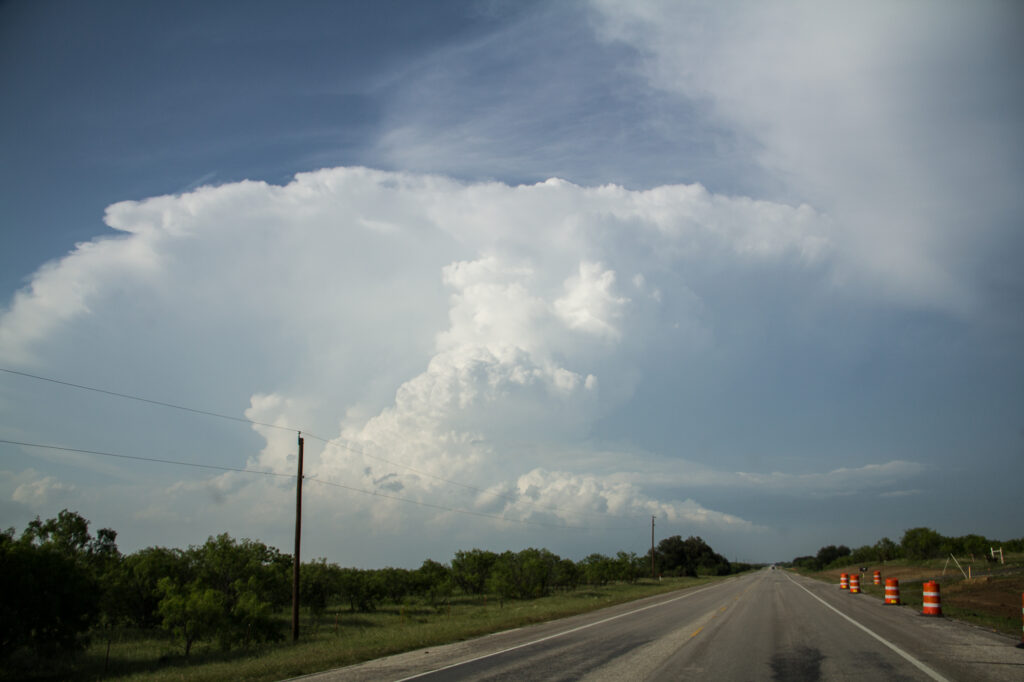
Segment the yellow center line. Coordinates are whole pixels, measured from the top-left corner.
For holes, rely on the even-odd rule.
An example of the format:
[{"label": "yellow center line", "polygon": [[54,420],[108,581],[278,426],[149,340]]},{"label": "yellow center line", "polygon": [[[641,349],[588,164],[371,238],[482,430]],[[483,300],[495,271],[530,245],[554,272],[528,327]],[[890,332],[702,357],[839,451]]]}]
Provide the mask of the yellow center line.
[{"label": "yellow center line", "polygon": [[[707,620],[709,621],[713,619],[720,613],[724,613],[727,609],[729,605],[724,605],[719,608],[717,612],[712,612]],[[699,628],[690,635],[691,639],[695,637],[702,632],[705,626],[702,626]]]},{"label": "yellow center line", "polygon": [[[693,639],[703,631],[708,623],[714,619],[719,613],[725,613],[730,605],[728,604],[724,604],[718,609],[710,612],[702,618],[704,625],[703,625],[691,633],[688,639]],[[738,602],[742,597],[755,586],[751,585],[738,594],[733,599],[734,602]]]}]

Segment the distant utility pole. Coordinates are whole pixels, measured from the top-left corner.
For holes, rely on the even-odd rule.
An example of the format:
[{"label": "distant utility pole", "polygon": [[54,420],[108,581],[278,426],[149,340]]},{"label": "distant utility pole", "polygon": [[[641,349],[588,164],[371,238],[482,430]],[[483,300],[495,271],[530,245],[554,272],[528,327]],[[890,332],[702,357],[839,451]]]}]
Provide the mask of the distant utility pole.
[{"label": "distant utility pole", "polygon": [[293,642],[298,640],[299,632],[300,554],[301,530],[301,512],[302,496],[303,462],[304,440],[299,431],[298,442],[298,465],[295,532],[295,542],[293,566],[292,605],[292,634]]},{"label": "distant utility pole", "polygon": [[655,520],[656,516],[652,515],[651,536],[651,559],[652,579],[656,579],[655,560],[655,546],[654,542],[655,534],[654,530],[655,528]]}]

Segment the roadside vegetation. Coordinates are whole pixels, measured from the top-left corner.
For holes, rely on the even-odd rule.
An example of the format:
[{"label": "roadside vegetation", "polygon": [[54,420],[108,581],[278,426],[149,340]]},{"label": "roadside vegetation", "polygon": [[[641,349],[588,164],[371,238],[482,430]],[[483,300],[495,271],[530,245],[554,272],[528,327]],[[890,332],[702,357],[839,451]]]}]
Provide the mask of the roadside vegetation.
[{"label": "roadside vegetation", "polygon": [[[943,615],[1019,638],[1022,626],[1021,604],[1024,591],[1024,537],[1006,541],[992,540],[979,535],[947,537],[929,528],[908,529],[898,544],[886,537],[872,545],[866,545],[853,550],[843,545],[821,547],[816,555],[797,557],[787,565],[808,576],[838,584],[842,573],[859,574],[861,590],[867,595],[884,599],[884,578],[898,578],[901,604],[905,607],[921,611],[924,581],[933,580],[939,583]],[[874,570],[882,571],[882,585],[875,586],[872,579]]]},{"label": "roadside vegetation", "polygon": [[666,537],[656,548],[654,562],[661,579],[651,580],[651,556],[620,551],[613,557],[595,553],[577,562],[537,548],[499,553],[477,549],[457,552],[448,564],[426,558],[418,568],[349,569],[320,559],[301,564],[300,642],[290,641],[292,557],[257,541],[220,535],[185,550],[151,547],[124,556],[117,548],[115,531],[103,528],[93,537],[87,519],[66,509],[55,519],[33,521],[19,536],[12,528],[0,533],[0,679],[280,679],[583,612],[669,590],[680,589],[752,567],[728,562],[699,538]]}]

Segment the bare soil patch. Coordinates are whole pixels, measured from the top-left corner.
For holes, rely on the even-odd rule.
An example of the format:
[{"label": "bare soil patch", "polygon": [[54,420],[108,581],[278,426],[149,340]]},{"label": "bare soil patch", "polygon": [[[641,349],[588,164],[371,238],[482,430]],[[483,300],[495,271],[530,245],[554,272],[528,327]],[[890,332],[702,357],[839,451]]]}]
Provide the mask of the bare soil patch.
[{"label": "bare soil patch", "polygon": [[942,589],[943,605],[948,604],[965,610],[981,612],[1010,621],[1016,621],[1020,626],[1022,602],[1022,594],[1024,594],[1024,576],[991,577],[987,576],[953,583]]}]

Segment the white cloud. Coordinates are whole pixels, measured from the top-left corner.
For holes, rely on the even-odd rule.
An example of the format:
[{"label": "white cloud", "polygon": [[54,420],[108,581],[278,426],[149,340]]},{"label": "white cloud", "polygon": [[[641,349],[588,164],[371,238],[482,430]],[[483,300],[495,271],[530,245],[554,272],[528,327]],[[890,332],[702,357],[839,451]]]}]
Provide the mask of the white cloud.
[{"label": "white cloud", "polygon": [[[656,500],[636,484],[619,484],[587,471],[586,457],[576,457],[577,472],[559,465],[567,448],[578,449],[601,417],[629,398],[650,339],[704,326],[700,292],[688,287],[688,267],[739,274],[755,263],[804,267],[812,279],[828,256],[829,226],[810,209],[713,195],[700,186],[676,186],[636,192],[615,186],[581,187],[558,179],[527,186],[456,182],[448,178],[340,167],[300,175],[284,187],[248,182],[110,206],[106,221],[125,236],[88,243],[42,269],[0,318],[0,358],[5,364],[33,361],[49,367],[73,367],[79,381],[111,387],[110,368],[139,368],[144,393],[154,375],[211,405],[246,405],[246,418],[280,427],[254,426],[266,444],[258,451],[225,451],[223,463],[285,474],[294,473],[295,434],[287,429],[306,429],[306,472],[343,485],[423,502],[472,505],[472,495],[450,498],[453,480],[484,488],[502,481],[537,487],[538,498],[577,497],[580,507],[658,514],[701,526],[749,531],[750,521],[686,500]],[[205,507],[226,518],[271,519],[261,500],[285,495],[286,483],[227,475],[212,482],[173,484],[155,494],[138,518],[154,518],[189,499],[189,519]],[[311,487],[327,507],[350,514],[370,510],[372,527],[396,529],[424,508],[322,487]],[[695,335],[679,335],[678,358],[706,351]],[[312,435],[337,439],[326,447]]]},{"label": "white cloud", "polygon": [[35,273],[28,287],[16,292],[10,305],[3,313],[3,322],[0,326],[0,352],[7,362],[24,363],[34,360],[33,346],[57,331],[61,324],[92,313],[90,302],[109,293],[104,287],[108,283],[98,278],[97,273],[106,272],[118,277],[135,280],[145,277],[155,265],[155,257],[150,245],[140,240],[112,239],[101,239],[90,242],[79,243],[69,257],[44,265]]},{"label": "white cloud", "polygon": [[[292,475],[297,471],[296,461],[298,444],[296,431],[301,430],[302,425],[313,421],[309,411],[305,409],[300,400],[287,398],[277,394],[257,394],[250,397],[250,406],[245,412],[245,417],[254,422],[253,429],[265,440],[266,444],[259,454],[249,459],[246,467],[256,470]],[[304,461],[316,462],[316,456],[319,449],[315,440],[306,447],[304,442]]]},{"label": "white cloud", "polygon": [[46,504],[56,498],[65,499],[77,489],[74,485],[64,483],[51,476],[40,474],[32,469],[28,469],[19,475],[13,476],[17,485],[11,495],[11,500],[33,507],[39,507]]},{"label": "white cloud", "polygon": [[[126,235],[80,244],[69,255],[40,269],[0,317],[0,356],[9,362],[28,360],[33,343],[50,341],[62,326],[78,319],[106,315],[112,302],[147,307],[146,312],[180,316],[184,322],[241,323],[256,337],[268,324],[287,319],[335,342],[352,343],[376,334],[345,335],[343,322],[355,317],[408,314],[404,322],[436,322],[441,268],[452,285],[474,274],[458,270],[462,254],[485,270],[495,257],[520,280],[531,270],[537,286],[549,292],[556,281],[570,285],[555,309],[578,327],[610,334],[626,300],[610,291],[617,262],[665,268],[667,256],[779,258],[787,253],[814,258],[828,242],[827,225],[808,208],[716,196],[697,186],[673,186],[635,193],[616,186],[586,188],[555,180],[530,186],[511,187],[497,183],[461,184],[444,178],[346,168],[302,174],[284,188],[253,182],[201,188],[191,193],[116,204],[107,209],[107,223]],[[505,296],[505,303],[531,304],[516,297],[521,281],[504,287],[498,280],[463,286],[464,297]],[[622,239],[630,244],[624,252],[607,241]],[[397,291],[417,291],[415,298],[395,296]],[[652,284],[658,273],[642,272]],[[358,285],[360,296],[347,295]]]},{"label": "white cloud", "polygon": [[627,298],[614,295],[612,289],[615,283],[615,273],[610,270],[603,270],[601,265],[596,263],[580,263],[579,274],[566,281],[566,294],[554,302],[554,308],[559,317],[572,329],[581,330],[616,341],[622,335],[616,323],[622,314],[622,308],[629,302]]},{"label": "white cloud", "polygon": [[924,468],[920,463],[898,460],[878,464],[869,464],[856,468],[839,468],[823,473],[792,474],[776,472],[765,474],[738,472],[735,477],[751,486],[763,490],[774,490],[800,492],[816,495],[824,495],[887,488],[899,483],[912,480],[924,472]]},{"label": "white cloud", "polygon": [[776,471],[768,473],[724,471],[701,463],[675,460],[675,473],[656,472],[615,475],[613,479],[640,484],[700,488],[749,489],[762,493],[820,497],[836,494],[847,494],[878,491],[879,496],[896,496],[902,493],[890,489],[914,481],[925,472],[925,467],[917,462],[896,460],[880,463],[871,463],[858,467],[842,467],[823,472],[796,473]]},{"label": "white cloud", "polygon": [[590,475],[583,475],[537,468],[522,475],[511,485],[494,486],[479,494],[476,501],[476,507],[494,512],[532,518],[555,518],[570,524],[591,525],[597,523],[612,525],[628,517],[645,519],[654,514],[673,524],[696,525],[705,529],[749,532],[760,529],[754,523],[736,516],[708,509],[691,499],[680,501],[660,501],[644,494],[641,489],[633,484]]}]

